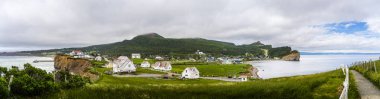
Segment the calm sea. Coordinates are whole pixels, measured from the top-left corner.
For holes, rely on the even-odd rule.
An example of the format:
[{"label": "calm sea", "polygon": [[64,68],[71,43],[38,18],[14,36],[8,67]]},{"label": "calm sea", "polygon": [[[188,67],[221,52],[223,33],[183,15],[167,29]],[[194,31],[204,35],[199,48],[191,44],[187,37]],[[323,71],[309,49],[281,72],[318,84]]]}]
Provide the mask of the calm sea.
[{"label": "calm sea", "polygon": [[48,72],[50,72],[54,70],[54,62],[45,62],[33,63],[34,60],[53,60],[53,58],[51,57],[44,57],[28,56],[0,56],[0,66],[5,67],[17,66],[22,69],[24,64],[29,63],[38,68],[40,68],[46,70]]},{"label": "calm sea", "polygon": [[[281,61],[277,60],[273,61],[274,60],[256,61],[252,62],[252,65],[259,68],[259,76],[265,79],[270,78],[282,77],[299,75],[303,75],[324,72],[334,70],[345,64],[350,64],[357,61],[361,61],[370,60],[370,59],[375,60],[379,59],[380,54],[375,54],[371,55],[301,55],[301,61],[297,62],[293,61]],[[43,69],[49,72],[54,70],[54,62],[47,62],[33,63],[34,60],[53,60],[53,57],[47,57],[25,56],[0,56],[0,66],[6,67],[17,66],[23,69],[23,64],[27,63],[31,63],[35,67]]]},{"label": "calm sea", "polygon": [[265,79],[270,78],[283,77],[299,75],[313,74],[316,73],[324,72],[337,69],[338,67],[339,69],[341,65],[346,65],[350,64],[354,62],[361,61],[374,60],[378,60],[380,56],[380,54],[372,54],[368,55],[301,55],[301,58],[299,62],[293,61],[281,61],[277,60],[273,61],[268,60],[262,61],[256,61],[252,62],[252,65],[259,68],[260,71],[258,73],[260,77]]}]

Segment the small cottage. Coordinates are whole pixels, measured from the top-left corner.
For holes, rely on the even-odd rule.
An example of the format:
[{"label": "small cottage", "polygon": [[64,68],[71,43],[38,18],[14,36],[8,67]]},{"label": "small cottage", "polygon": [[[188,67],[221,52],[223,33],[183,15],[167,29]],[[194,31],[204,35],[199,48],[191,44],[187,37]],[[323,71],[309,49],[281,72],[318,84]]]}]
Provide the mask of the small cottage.
[{"label": "small cottage", "polygon": [[159,61],[157,62],[151,66],[153,69],[165,71],[170,71],[172,68],[171,63],[168,61]]},{"label": "small cottage", "polygon": [[196,79],[200,77],[198,69],[195,67],[187,67],[182,73],[181,79],[182,78]]},{"label": "small cottage", "polygon": [[135,72],[136,70],[136,68],[132,61],[126,56],[121,56],[119,57],[111,63],[113,63],[113,72],[116,73],[128,73]]},{"label": "small cottage", "polygon": [[141,58],[141,54],[139,53],[132,53],[131,58],[134,59],[134,58],[139,59]]},{"label": "small cottage", "polygon": [[223,59],[222,62],[222,64],[232,64],[233,63],[232,60],[228,59]]},{"label": "small cottage", "polygon": [[164,60],[164,58],[160,56],[156,56],[155,59],[158,60]]},{"label": "small cottage", "polygon": [[98,61],[102,61],[102,57],[100,56],[96,56],[94,60]]},{"label": "small cottage", "polygon": [[85,55],[82,51],[78,50],[73,50],[73,51],[69,53],[69,55],[74,57],[75,58],[84,58],[85,56]]},{"label": "small cottage", "polygon": [[149,62],[145,60],[145,62],[144,60],[141,64],[141,67],[148,68],[150,67],[150,63]]},{"label": "small cottage", "polygon": [[240,75],[239,77],[240,81],[248,81],[248,76],[246,75]]}]

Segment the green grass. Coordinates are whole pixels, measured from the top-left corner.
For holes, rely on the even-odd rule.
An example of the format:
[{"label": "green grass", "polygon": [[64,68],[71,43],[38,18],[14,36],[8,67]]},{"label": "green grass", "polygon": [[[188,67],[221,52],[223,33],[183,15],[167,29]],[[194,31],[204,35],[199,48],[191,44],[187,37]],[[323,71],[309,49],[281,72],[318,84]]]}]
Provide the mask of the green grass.
[{"label": "green grass", "polygon": [[376,62],[376,68],[377,72],[376,73],[374,66],[373,68],[373,63],[362,64],[358,64],[358,65],[352,67],[352,69],[353,69],[361,73],[362,74],[364,74],[362,75],[371,81],[371,82],[379,88],[380,88],[380,62],[379,60],[374,62]]},{"label": "green grass", "polygon": [[[103,79],[95,83],[80,89],[64,90],[58,93],[38,97],[41,98],[59,98],[63,99],[80,98],[100,99],[107,98],[119,98],[130,99],[141,98],[168,99],[166,98],[175,99],[183,98],[200,99],[208,98],[219,99],[243,98],[258,99],[311,99],[337,99],[341,92],[344,76],[340,70],[336,70],[334,71],[317,74],[301,76],[279,78],[263,80],[256,80],[245,82],[228,82],[212,80],[198,79],[192,80],[170,79],[148,78],[119,78],[108,75],[103,75]],[[350,98],[351,99],[357,99],[355,98]]]},{"label": "green grass", "polygon": [[[133,59],[132,60],[134,64],[139,64],[139,65],[146,59],[138,59],[135,58]],[[153,64],[157,61],[153,59],[148,59],[150,60],[146,60],[151,64]]]},{"label": "green grass", "polygon": [[360,99],[360,95],[358,91],[356,83],[354,77],[352,73],[350,73],[349,78],[350,76],[349,88],[348,97],[351,99]]},{"label": "green grass", "polygon": [[243,64],[231,64],[227,65],[221,64],[208,64],[206,65],[172,65],[172,72],[180,73],[187,67],[196,67],[199,71],[201,76],[230,76],[239,75],[241,73],[245,73],[249,71],[247,70],[250,66],[251,65]]},{"label": "green grass", "polygon": [[91,62],[94,67],[101,67],[107,64],[108,62],[104,60],[103,61],[99,61],[93,60]]}]

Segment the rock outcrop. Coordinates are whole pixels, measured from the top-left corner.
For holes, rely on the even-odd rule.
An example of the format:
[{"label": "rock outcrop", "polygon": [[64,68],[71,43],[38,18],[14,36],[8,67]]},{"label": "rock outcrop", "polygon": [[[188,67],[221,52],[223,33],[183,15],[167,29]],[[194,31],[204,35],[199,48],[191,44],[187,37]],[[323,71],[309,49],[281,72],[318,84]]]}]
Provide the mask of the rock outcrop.
[{"label": "rock outcrop", "polygon": [[247,73],[242,73],[239,75],[244,75],[249,77],[247,78],[260,79],[261,79],[258,74],[258,70],[259,71],[256,67],[252,66],[248,68],[247,68],[249,72]]},{"label": "rock outcrop", "polygon": [[94,74],[92,74],[89,70],[90,67],[92,67],[92,63],[88,60],[87,59],[73,58],[69,57],[71,56],[65,55],[56,55],[56,57],[54,59],[54,67],[56,70],[60,70],[67,71],[76,75],[79,75],[83,77],[88,77],[92,80],[96,80],[98,77],[98,75]]},{"label": "rock outcrop", "polygon": [[282,57],[282,60],[289,61],[299,61],[300,59],[300,53],[297,51],[291,51],[290,54],[286,55]]}]

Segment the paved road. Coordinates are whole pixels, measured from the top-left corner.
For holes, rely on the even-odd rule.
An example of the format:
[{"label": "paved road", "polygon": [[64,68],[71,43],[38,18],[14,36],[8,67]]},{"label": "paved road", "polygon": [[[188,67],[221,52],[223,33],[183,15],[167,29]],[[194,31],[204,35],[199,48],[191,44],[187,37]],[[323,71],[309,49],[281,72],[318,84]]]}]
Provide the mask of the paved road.
[{"label": "paved road", "polygon": [[240,79],[236,79],[224,77],[199,77],[205,79],[218,80],[226,81],[235,82],[242,82]]},{"label": "paved road", "polygon": [[140,74],[136,75],[128,74],[123,75],[113,74],[114,77],[162,77],[162,74]]},{"label": "paved road", "polygon": [[357,84],[358,90],[361,96],[361,99],[380,99],[380,90],[375,86],[368,80],[364,77],[358,72],[353,70],[350,71],[354,74],[352,75],[354,75],[356,84]]}]

